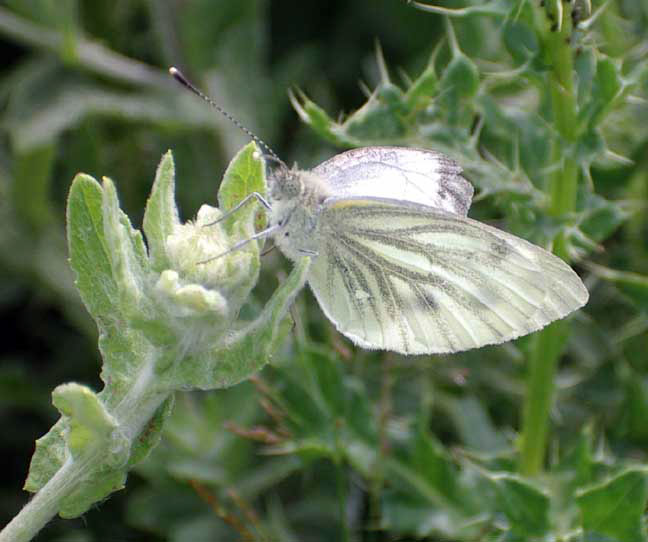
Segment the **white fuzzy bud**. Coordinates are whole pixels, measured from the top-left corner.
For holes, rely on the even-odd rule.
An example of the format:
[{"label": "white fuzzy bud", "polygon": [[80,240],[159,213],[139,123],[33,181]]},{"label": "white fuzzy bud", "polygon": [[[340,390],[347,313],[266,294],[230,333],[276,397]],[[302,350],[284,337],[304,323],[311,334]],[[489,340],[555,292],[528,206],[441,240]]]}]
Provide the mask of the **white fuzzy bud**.
[{"label": "white fuzzy bud", "polygon": [[236,280],[240,272],[244,273],[249,269],[252,256],[244,250],[233,252],[224,257],[220,256],[229,249],[232,242],[225,233],[220,224],[213,224],[221,215],[221,210],[204,204],[200,209],[195,222],[189,222],[177,226],[172,234],[166,238],[167,252],[172,263],[172,268],[179,272],[184,283],[197,283],[209,288],[222,288]]},{"label": "white fuzzy bud", "polygon": [[170,301],[173,301],[174,310],[179,317],[187,317],[199,315],[209,312],[224,316],[227,309],[227,300],[217,291],[212,289],[208,289],[198,284],[193,283],[187,284],[182,284],[178,273],[173,270],[166,270],[161,273],[159,280],[156,284],[155,289]]}]

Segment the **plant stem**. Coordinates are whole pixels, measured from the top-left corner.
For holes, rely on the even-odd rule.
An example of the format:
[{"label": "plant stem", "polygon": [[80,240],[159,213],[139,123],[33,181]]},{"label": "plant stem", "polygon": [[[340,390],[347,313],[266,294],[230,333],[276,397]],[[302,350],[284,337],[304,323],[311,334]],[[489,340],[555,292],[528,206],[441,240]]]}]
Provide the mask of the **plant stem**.
[{"label": "plant stem", "polygon": [[[551,176],[549,185],[550,203],[549,211],[552,216],[559,218],[575,210],[578,182],[578,165],[571,150],[578,136],[577,107],[574,91],[572,50],[569,41],[572,30],[570,9],[563,9],[561,29],[553,32],[545,19],[546,14],[541,10],[538,31],[543,37],[546,54],[546,63],[552,66],[548,82],[552,106],[553,122],[559,135],[552,143],[552,164],[556,166],[563,164]],[[527,391],[523,411],[519,470],[524,475],[535,476],[543,469],[551,406],[553,401],[557,366],[569,332],[569,325],[559,320],[537,334],[532,344],[527,382]],[[565,234],[561,232],[554,241],[554,253],[567,261],[568,255]]]},{"label": "plant stem", "polygon": [[522,474],[530,476],[538,474],[542,469],[545,454],[550,412],[553,400],[557,365],[566,338],[568,334],[568,327],[564,321],[557,321],[536,334],[532,347],[529,362],[529,370],[527,380],[527,391],[523,413],[522,446],[520,457],[519,469]]},{"label": "plant stem", "polygon": [[[101,44],[86,39],[80,36],[76,36],[74,47],[75,60],[80,67],[93,71],[102,76],[107,76],[131,84],[149,86],[157,88],[171,87],[173,84],[167,74],[150,66],[119,54],[110,50]],[[62,55],[69,46],[61,33],[16,15],[8,9],[0,8],[0,34],[7,36],[23,44]]]},{"label": "plant stem", "polygon": [[[138,352],[146,358],[137,365],[138,369],[128,390],[110,403],[104,400],[104,405],[109,414],[116,420],[120,435],[127,438],[132,445],[153,418],[157,410],[178,386],[178,373],[172,370],[173,378],[162,378],[159,371],[160,367],[173,368],[192,359],[189,349],[192,341],[182,341],[176,348],[153,348],[146,352]],[[239,331],[240,337],[234,336],[229,344],[229,355],[234,356],[238,365],[236,371],[225,370],[219,383],[222,387],[236,383],[260,369],[267,362],[269,349],[280,332],[281,321],[294,299],[305,283],[310,265],[310,257],[299,261],[287,279],[268,302],[259,317],[245,328]],[[0,542],[27,542],[59,512],[67,497],[78,488],[80,483],[94,476],[98,467],[104,468],[107,451],[104,442],[75,457],[69,456],[61,467],[18,514],[0,533]],[[338,465],[338,488],[341,500],[341,511],[347,507],[341,459]],[[344,513],[345,542],[350,539],[346,517]],[[200,387],[200,382],[193,383],[184,379],[184,387]],[[210,363],[218,366],[217,354],[210,354]],[[117,395],[108,393],[108,384],[99,397]],[[244,349],[250,356],[239,355],[237,350]],[[132,465],[123,465],[124,470]]]},{"label": "plant stem", "polygon": [[[562,163],[562,169],[557,168],[550,178],[550,215],[559,218],[575,210],[578,185],[578,165],[571,150],[578,137],[577,103],[574,91],[572,50],[568,40],[572,30],[570,12],[565,8],[563,18],[563,31],[549,33],[546,44],[553,69],[549,77],[549,85],[554,123],[560,136],[552,142],[551,164],[557,166]],[[568,260],[564,235],[562,231],[555,240],[554,252],[563,259]]]},{"label": "plant stem", "polygon": [[[40,491],[30,501],[5,527],[0,533],[0,542],[27,542],[33,538],[58,512],[61,500],[82,476],[78,461],[68,459],[64,464]],[[100,451],[96,450],[94,455],[98,456]]]},{"label": "plant stem", "polygon": [[[78,487],[79,483],[91,476],[106,454],[105,446],[92,447],[87,453],[77,457],[69,456],[61,467],[10,522],[0,532],[0,542],[28,542],[59,512],[63,500]],[[151,359],[144,364],[130,390],[115,410],[114,415],[119,422],[120,430],[131,439],[131,444],[153,416],[156,410],[169,395],[169,393],[152,393],[149,385],[153,377],[152,367],[155,360]]]}]

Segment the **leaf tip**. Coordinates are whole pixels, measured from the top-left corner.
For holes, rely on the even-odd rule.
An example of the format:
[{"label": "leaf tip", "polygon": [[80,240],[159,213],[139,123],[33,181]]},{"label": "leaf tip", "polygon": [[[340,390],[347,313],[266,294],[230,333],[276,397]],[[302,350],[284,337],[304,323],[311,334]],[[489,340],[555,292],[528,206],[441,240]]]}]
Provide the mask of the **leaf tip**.
[{"label": "leaf tip", "polygon": [[100,187],[99,183],[95,178],[88,174],[82,172],[78,172],[74,177],[72,181],[72,186],[73,188],[80,185],[91,185],[95,187]]}]

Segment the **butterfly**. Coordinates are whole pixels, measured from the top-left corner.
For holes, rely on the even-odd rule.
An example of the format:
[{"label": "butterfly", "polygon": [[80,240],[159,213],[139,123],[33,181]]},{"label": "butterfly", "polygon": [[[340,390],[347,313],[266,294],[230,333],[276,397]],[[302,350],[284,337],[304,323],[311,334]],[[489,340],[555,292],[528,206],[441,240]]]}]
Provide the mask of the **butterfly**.
[{"label": "butterfly", "polygon": [[363,348],[389,350],[405,354],[453,353],[492,344],[500,344],[538,330],[582,307],[588,301],[588,292],[577,274],[559,257],[520,238],[467,217],[474,190],[455,161],[433,150],[382,146],[359,148],[339,154],[308,171],[288,167],[264,142],[189,82],[175,66],[168,71],[178,82],[211,105],[268,151],[269,157],[279,165],[269,176],[269,200],[257,193],[250,194],[218,220],[225,218],[254,198],[267,208],[270,227],[236,244],[218,258],[254,240],[271,236],[283,254],[295,261],[307,256],[312,259],[307,281],[325,315],[341,333]]},{"label": "butterfly", "polygon": [[269,228],[261,233],[270,235],[283,254],[294,261],[309,255],[312,259],[307,282],[324,313],[340,332],[362,348],[389,350],[405,354],[450,353],[505,342],[535,331],[585,305],[589,292],[569,265],[553,254],[518,237],[467,217],[474,189],[462,175],[458,163],[440,153],[424,149],[379,146],[359,148],[336,155],[308,172],[282,165],[270,175],[268,200]]}]

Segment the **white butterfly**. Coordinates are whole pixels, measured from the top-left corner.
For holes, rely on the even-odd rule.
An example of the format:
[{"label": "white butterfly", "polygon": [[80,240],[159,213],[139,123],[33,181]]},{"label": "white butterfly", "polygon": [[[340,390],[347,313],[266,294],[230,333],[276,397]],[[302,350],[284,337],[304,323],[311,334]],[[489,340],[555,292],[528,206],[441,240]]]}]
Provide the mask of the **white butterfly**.
[{"label": "white butterfly", "polygon": [[461,176],[461,168],[451,159],[434,151],[397,147],[363,147],[337,155],[309,171],[289,169],[266,144],[194,86],[173,66],[169,71],[177,81],[209,103],[262,146],[279,165],[269,180],[269,201],[254,192],[220,218],[230,215],[254,197],[269,210],[269,228],[231,247],[228,253],[255,239],[272,236],[282,252],[294,261],[308,255],[313,259],[307,280],[324,312],[340,332],[362,347],[411,354],[449,353],[505,342],[537,330],[585,305],[589,293],[575,272],[562,259],[524,240],[467,217],[474,188]]},{"label": "white butterfly", "polygon": [[450,158],[429,150],[395,147],[366,147],[339,154],[307,172],[280,166],[269,178],[269,228],[254,238],[271,235],[279,249],[292,260],[312,256],[308,282],[325,314],[339,331],[363,348],[390,350],[406,354],[450,353],[502,342],[536,331],[586,304],[589,294],[576,273],[558,257],[522,239],[466,217],[474,188],[461,176],[461,168]]}]

